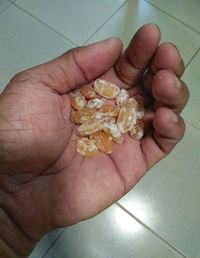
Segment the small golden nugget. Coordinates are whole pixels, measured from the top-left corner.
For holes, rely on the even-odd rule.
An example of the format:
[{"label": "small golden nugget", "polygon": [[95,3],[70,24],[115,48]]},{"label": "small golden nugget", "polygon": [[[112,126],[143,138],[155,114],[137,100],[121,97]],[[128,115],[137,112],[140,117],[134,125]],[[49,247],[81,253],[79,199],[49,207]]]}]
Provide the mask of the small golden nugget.
[{"label": "small golden nugget", "polygon": [[[113,83],[100,79],[94,80],[94,85],[88,84],[83,86],[81,90],[72,95],[71,100],[72,111],[71,112],[71,121],[75,124],[80,126],[77,129],[77,135],[81,137],[77,142],[77,152],[81,155],[88,157],[93,157],[100,151],[107,154],[111,154],[113,151],[114,143],[120,144],[123,143],[123,133],[129,132],[132,139],[137,140],[142,139],[144,132],[144,124],[141,119],[144,115],[145,112],[142,98],[141,96],[129,97],[129,93],[125,89],[121,89]],[[115,105],[111,105],[106,99],[111,99],[115,100]]]}]

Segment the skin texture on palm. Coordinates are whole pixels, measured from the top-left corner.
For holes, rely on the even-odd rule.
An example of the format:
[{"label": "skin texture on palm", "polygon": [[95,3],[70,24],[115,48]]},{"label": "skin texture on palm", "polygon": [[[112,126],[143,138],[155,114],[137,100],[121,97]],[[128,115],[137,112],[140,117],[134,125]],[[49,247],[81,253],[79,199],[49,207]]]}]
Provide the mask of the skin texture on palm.
[{"label": "skin texture on palm", "polygon": [[[157,26],[151,24],[142,27],[135,35],[126,51],[122,55],[122,42],[118,39],[114,38],[88,46],[71,50],[60,57],[47,63],[25,71],[15,76],[0,96],[0,193],[0,204],[9,214],[26,235],[37,242],[46,233],[55,228],[70,225],[91,217],[97,214],[116,201],[129,191],[154,164],[166,156],[183,136],[184,132],[184,123],[179,114],[187,102],[189,93],[184,83],[177,79],[182,75],[184,68],[179,52],[173,44],[165,43],[158,46],[160,39],[160,33]],[[126,136],[123,144],[116,145],[112,154],[108,155],[100,152],[96,157],[92,158],[83,157],[76,153],[76,140],[75,127],[70,121],[70,92],[99,77],[113,82],[121,87],[129,89],[131,95],[140,92],[148,106],[145,121],[147,132],[142,141],[135,141]],[[175,84],[178,80],[181,87],[177,88]]]}]

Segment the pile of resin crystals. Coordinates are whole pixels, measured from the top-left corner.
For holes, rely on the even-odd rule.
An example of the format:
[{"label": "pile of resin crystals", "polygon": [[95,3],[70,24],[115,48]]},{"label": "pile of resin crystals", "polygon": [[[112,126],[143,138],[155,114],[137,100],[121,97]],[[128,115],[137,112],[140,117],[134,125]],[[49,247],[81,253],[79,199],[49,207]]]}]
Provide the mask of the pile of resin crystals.
[{"label": "pile of resin crystals", "polygon": [[76,132],[81,138],[78,139],[76,147],[78,153],[83,156],[92,157],[96,155],[100,151],[108,154],[112,154],[114,143],[119,144],[123,143],[123,134],[129,132],[131,139],[138,140],[143,137],[144,127],[143,121],[141,120],[144,115],[144,108],[141,96],[129,97],[128,91],[124,89],[121,89],[116,85],[110,82],[100,79],[96,79],[92,85],[90,84],[85,85],[78,91],[72,94],[71,99],[72,112],[71,113],[71,120],[74,124],[79,125]]}]

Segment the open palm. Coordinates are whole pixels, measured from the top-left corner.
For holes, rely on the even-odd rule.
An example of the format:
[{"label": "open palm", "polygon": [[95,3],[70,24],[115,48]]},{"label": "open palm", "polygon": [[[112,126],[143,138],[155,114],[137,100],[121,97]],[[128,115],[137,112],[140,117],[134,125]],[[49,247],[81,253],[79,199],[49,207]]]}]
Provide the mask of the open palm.
[{"label": "open palm", "polygon": [[[154,25],[146,25],[139,30],[131,42],[127,50],[122,54],[122,45],[120,40],[114,38],[81,48],[74,49],[48,63],[27,70],[15,76],[0,96],[0,137],[1,145],[0,155],[3,157],[0,162],[0,188],[5,194],[6,202],[5,207],[25,233],[33,239],[38,240],[46,233],[55,228],[72,224],[95,215],[126,194],[154,164],[167,155],[182,137],[184,132],[184,122],[179,115],[188,100],[188,91],[183,82],[178,81],[184,70],[178,51],[172,44],[162,44],[158,46],[160,38],[159,29]],[[114,152],[110,156],[100,152],[93,158],[83,157],[76,153],[76,140],[75,127],[70,121],[70,101],[69,92],[98,77],[102,77],[130,90],[130,94],[138,93],[142,94],[148,107],[148,111],[145,117],[147,132],[141,141],[134,141],[126,134],[124,143],[114,147]],[[148,68],[145,79],[143,75]]]}]

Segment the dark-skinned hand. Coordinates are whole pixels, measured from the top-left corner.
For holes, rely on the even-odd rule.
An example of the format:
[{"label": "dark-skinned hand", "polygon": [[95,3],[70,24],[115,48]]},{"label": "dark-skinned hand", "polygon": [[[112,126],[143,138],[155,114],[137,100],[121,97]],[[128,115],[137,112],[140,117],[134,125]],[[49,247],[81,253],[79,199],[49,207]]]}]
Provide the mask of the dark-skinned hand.
[{"label": "dark-skinned hand", "polygon": [[[180,114],[187,102],[189,95],[187,87],[180,79],[184,71],[184,65],[178,50],[172,43],[160,43],[160,31],[156,25],[149,24],[140,28],[131,41],[127,49],[122,54],[122,44],[119,39],[113,38],[87,46],[76,48],[49,62],[27,70],[15,75],[0,96],[0,205],[3,209],[31,242],[37,242],[46,233],[56,228],[70,225],[89,218],[97,214],[115,202],[130,190],[150,168],[167,155],[181,139],[184,134],[185,126]],[[115,146],[112,154],[108,155],[101,152],[94,158],[81,157],[76,151],[76,140],[75,126],[70,120],[70,113],[71,109],[69,93],[85,84],[94,80],[99,77],[114,82],[122,88],[129,89],[130,95],[139,94],[143,96],[147,112],[145,116],[145,136],[140,141],[131,139],[127,134],[123,143]],[[23,250],[19,249],[21,254],[25,255],[29,252],[28,247]]]}]

